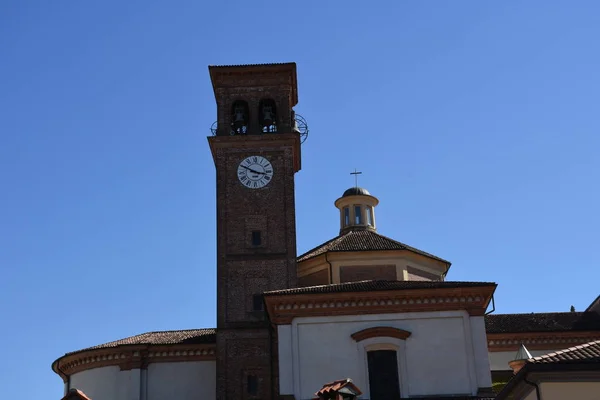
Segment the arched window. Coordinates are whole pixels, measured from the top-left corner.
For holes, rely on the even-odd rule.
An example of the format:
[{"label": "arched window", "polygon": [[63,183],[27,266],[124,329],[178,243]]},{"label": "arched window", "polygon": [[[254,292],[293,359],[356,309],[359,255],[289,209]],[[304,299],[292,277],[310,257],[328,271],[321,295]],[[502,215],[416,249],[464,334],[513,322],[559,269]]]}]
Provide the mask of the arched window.
[{"label": "arched window", "polygon": [[233,102],[231,113],[231,135],[243,135],[247,134],[248,129],[249,117],[249,108],[247,102],[240,100]]},{"label": "arched window", "polygon": [[355,205],[354,207],[355,225],[361,225],[363,224],[362,217],[361,206],[359,205]]},{"label": "arched window", "polygon": [[366,206],[365,210],[366,218],[366,222],[368,226],[374,226],[373,221],[372,207],[370,206]]},{"label": "arched window", "polygon": [[259,104],[259,120],[261,127],[263,133],[272,133],[277,132],[277,111],[275,101],[271,99],[262,99]]},{"label": "arched window", "polygon": [[405,345],[411,333],[401,329],[390,327],[380,326],[366,329],[356,332],[350,336],[357,342],[359,352],[363,354],[364,360],[364,378],[367,385],[364,389],[365,394],[370,393],[367,397],[371,400],[396,400],[408,394],[407,369]]},{"label": "arched window", "polygon": [[367,360],[368,376],[370,396],[370,400],[396,400],[401,397],[400,390],[400,381],[399,376],[397,351],[394,349],[380,349],[367,351]]}]

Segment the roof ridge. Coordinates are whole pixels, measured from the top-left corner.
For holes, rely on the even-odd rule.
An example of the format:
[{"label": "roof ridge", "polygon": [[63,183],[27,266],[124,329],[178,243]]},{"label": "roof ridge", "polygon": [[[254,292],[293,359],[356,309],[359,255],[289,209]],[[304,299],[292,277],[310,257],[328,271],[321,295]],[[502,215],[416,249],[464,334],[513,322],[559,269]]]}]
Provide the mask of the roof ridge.
[{"label": "roof ridge", "polygon": [[304,252],[304,253],[297,257],[297,259],[300,259],[307,255],[307,254],[311,253],[320,248],[330,244],[336,240],[339,239],[353,231],[349,231],[342,234],[337,235],[337,236],[322,243]]},{"label": "roof ridge", "polygon": [[[451,265],[449,261],[391,238],[371,229],[358,229],[347,231],[305,252],[296,258],[299,261],[304,261],[331,252],[389,251],[390,250],[407,250],[445,263]],[[334,248],[339,245],[341,248]],[[372,248],[367,247],[372,246]]]},{"label": "roof ridge", "polygon": [[489,314],[489,316],[511,316],[532,315],[544,315],[555,314],[553,315],[559,314],[582,315],[592,313],[594,312],[585,311],[573,312],[568,311],[562,312],[563,311],[559,312],[541,312],[519,313],[505,313],[493,314]]},{"label": "roof ridge", "polygon": [[216,328],[189,328],[187,329],[173,329],[169,330],[153,331],[144,332],[144,333],[138,335],[134,335],[134,336],[138,336],[144,334],[159,333],[176,332],[189,331],[208,330],[216,330]]}]

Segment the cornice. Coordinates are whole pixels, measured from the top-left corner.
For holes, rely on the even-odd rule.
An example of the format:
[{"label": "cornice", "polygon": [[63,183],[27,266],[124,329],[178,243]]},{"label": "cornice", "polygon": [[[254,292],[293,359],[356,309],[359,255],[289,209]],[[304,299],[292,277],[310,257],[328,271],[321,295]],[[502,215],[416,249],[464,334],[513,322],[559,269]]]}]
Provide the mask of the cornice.
[{"label": "cornice", "polygon": [[379,326],[381,327],[376,327],[368,328],[354,333],[350,336],[357,342],[359,342],[368,339],[378,337],[390,337],[405,340],[411,335],[411,332],[397,328],[391,327]]},{"label": "cornice", "polygon": [[96,368],[111,366],[118,366],[121,370],[144,369],[151,363],[201,361],[216,361],[215,344],[193,344],[155,345],[125,345],[112,348],[106,348],[86,350],[66,355],[56,360],[51,368],[66,381],[69,376],[79,372]]},{"label": "cornice", "polygon": [[513,333],[487,333],[488,351],[492,352],[513,351],[517,351],[522,343],[530,350],[550,350],[561,349],[587,343],[591,341],[600,339],[600,331],[565,331],[561,332],[535,332]]},{"label": "cornice", "polygon": [[295,318],[304,317],[350,315],[416,312],[463,310],[467,311],[471,316],[483,316],[493,293],[495,286],[487,287],[449,288],[385,291],[357,292],[345,292],[291,295],[274,295],[265,297],[268,312],[272,323],[277,325],[288,324]]}]

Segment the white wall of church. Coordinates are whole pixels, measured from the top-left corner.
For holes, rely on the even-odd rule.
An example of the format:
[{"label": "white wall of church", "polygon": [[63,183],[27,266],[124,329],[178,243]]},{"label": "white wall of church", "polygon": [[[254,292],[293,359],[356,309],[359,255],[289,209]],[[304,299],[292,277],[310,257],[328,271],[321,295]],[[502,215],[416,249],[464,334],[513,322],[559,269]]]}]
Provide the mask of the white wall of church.
[{"label": "white wall of church", "polygon": [[[517,349],[513,351],[499,352],[489,352],[489,357],[490,367],[492,371],[511,370],[508,364],[510,361],[514,360],[517,353]],[[562,349],[549,349],[547,350],[537,350],[530,351],[531,355],[535,357],[555,352]]]},{"label": "white wall of church", "polygon": [[[422,395],[447,394],[477,394],[478,388],[491,387],[491,381],[484,326],[482,317],[471,317],[464,311],[389,314],[295,318],[291,324],[278,327],[280,378],[280,390],[282,394],[294,394],[296,399],[301,400],[314,398],[313,394],[329,381],[351,377],[354,382],[364,393],[362,398],[369,398],[369,387],[366,357],[366,346],[391,345],[398,349],[401,393],[403,397]],[[364,329],[379,326],[395,327],[412,333],[405,341],[385,337],[373,338],[357,343],[351,338],[351,334]]]},{"label": "white wall of church", "polygon": [[87,396],[93,400],[114,399],[120,399],[119,395],[122,384],[120,377],[121,372],[119,366],[110,366],[106,367],[96,368],[73,374],[70,379],[70,388],[75,388],[84,392]]},{"label": "white wall of church", "polygon": [[155,363],[149,364],[147,370],[136,369],[121,371],[118,366],[112,366],[96,368],[76,373],[71,376],[70,388],[76,388],[82,391],[93,400],[196,400],[200,398],[208,400],[216,398],[216,361],[189,361],[187,362]]},{"label": "white wall of church", "polygon": [[216,399],[216,361],[195,361],[197,362],[173,363],[160,363],[150,364],[147,370],[148,382],[147,386],[148,390],[147,400],[170,400],[175,399],[179,400]]}]

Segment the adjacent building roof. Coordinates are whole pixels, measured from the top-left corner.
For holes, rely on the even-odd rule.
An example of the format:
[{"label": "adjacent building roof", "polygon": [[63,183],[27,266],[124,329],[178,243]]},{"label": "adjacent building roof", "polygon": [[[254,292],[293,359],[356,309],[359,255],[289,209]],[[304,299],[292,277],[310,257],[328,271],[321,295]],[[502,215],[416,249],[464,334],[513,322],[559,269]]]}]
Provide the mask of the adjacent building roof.
[{"label": "adjacent building roof", "polygon": [[487,333],[510,333],[533,332],[583,331],[589,331],[600,330],[600,315],[594,312],[563,312],[559,313],[539,313],[517,314],[491,314],[486,316],[485,321]]},{"label": "adjacent building roof", "polygon": [[475,287],[496,286],[496,283],[486,282],[470,282],[448,281],[406,281],[384,280],[366,280],[363,281],[313,286],[271,291],[263,293],[265,296],[284,295],[313,294],[321,293],[360,292],[399,290],[432,289],[441,288],[458,288]]},{"label": "adjacent building roof", "polygon": [[595,311],[595,310],[597,307],[600,312],[600,294],[587,308],[585,311]]},{"label": "adjacent building roof", "polygon": [[586,344],[576,346],[552,353],[528,359],[527,362],[537,364],[546,363],[600,363],[600,339]]},{"label": "adjacent building roof", "polygon": [[216,329],[212,328],[210,329],[199,329],[181,330],[163,331],[149,332],[125,338],[99,345],[90,347],[84,349],[69,353],[67,355],[83,351],[99,349],[112,348],[130,345],[158,345],[181,344],[192,344],[215,343],[216,339]]},{"label": "adjacent building roof", "polygon": [[297,261],[299,262],[307,260],[329,252],[346,252],[369,251],[404,250],[408,250],[436,260],[441,261],[449,265],[452,264],[450,262],[431,254],[399,242],[370,230],[358,230],[344,233],[310,250],[298,257]]},{"label": "adjacent building roof", "polygon": [[[518,372],[497,395],[496,400],[501,400],[514,398],[514,392],[526,393],[525,390],[532,390],[531,383],[525,381],[531,373],[554,373],[559,372],[571,374],[562,376],[566,382],[573,380],[577,380],[581,373],[598,372],[600,369],[600,340],[596,340],[585,344],[572,347],[556,352],[528,359],[524,366]],[[532,380],[537,381],[543,380],[543,375],[539,375]]]}]

